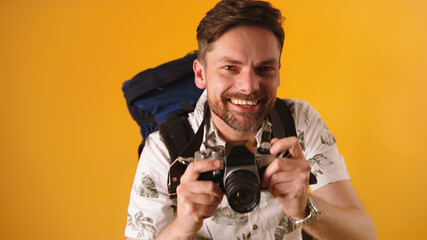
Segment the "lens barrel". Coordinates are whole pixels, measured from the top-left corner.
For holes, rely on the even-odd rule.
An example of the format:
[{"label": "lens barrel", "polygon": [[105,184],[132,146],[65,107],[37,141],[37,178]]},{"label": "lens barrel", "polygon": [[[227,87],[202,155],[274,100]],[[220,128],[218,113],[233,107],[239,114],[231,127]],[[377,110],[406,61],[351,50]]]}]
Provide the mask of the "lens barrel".
[{"label": "lens barrel", "polygon": [[251,211],[257,207],[260,201],[260,187],[259,182],[257,176],[253,172],[246,170],[237,170],[228,175],[224,186],[227,199],[230,206],[234,211],[241,213],[246,213]]}]

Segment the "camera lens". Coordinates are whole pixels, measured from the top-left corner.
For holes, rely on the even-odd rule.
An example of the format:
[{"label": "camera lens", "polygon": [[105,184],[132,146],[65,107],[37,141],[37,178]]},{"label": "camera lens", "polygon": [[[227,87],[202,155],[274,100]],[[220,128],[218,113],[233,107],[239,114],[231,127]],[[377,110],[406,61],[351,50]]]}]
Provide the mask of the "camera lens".
[{"label": "camera lens", "polygon": [[258,206],[260,199],[260,188],[258,179],[255,174],[250,171],[244,170],[239,170],[230,174],[227,178],[225,182],[225,192],[230,206],[234,211],[242,213],[246,213],[251,211]]}]

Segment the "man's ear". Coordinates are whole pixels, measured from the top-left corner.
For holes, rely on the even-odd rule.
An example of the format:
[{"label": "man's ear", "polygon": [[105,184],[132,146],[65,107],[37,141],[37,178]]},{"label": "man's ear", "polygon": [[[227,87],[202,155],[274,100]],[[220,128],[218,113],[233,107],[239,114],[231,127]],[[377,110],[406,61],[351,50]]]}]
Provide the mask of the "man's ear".
[{"label": "man's ear", "polygon": [[193,62],[193,69],[195,76],[195,83],[198,88],[202,89],[206,88],[206,86],[205,71],[203,66],[201,62],[197,59]]}]

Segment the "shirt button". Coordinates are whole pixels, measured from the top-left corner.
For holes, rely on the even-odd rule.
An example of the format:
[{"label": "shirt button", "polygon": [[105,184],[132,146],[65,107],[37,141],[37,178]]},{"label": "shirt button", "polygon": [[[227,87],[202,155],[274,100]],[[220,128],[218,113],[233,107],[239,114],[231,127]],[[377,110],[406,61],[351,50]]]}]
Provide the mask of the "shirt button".
[{"label": "shirt button", "polygon": [[257,225],[253,225],[253,230],[257,230],[258,226]]}]

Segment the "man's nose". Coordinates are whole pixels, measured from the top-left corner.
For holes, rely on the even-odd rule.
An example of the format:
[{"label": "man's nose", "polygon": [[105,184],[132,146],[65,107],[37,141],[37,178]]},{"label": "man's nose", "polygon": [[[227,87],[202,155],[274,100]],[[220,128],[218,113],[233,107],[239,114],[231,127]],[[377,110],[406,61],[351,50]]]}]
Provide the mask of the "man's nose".
[{"label": "man's nose", "polygon": [[250,94],[258,90],[259,90],[259,78],[253,70],[249,70],[243,71],[242,71],[237,81],[236,85],[239,91],[245,94]]}]

